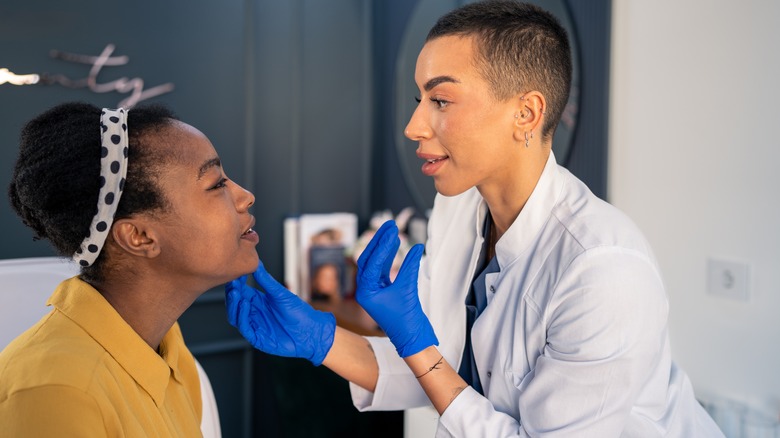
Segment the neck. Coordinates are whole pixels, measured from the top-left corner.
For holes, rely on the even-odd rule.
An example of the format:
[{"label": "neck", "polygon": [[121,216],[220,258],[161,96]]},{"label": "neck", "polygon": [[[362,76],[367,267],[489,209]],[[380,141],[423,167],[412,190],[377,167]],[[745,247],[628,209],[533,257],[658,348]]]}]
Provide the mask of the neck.
[{"label": "neck", "polygon": [[479,185],[478,190],[486,202],[491,213],[496,234],[495,238],[497,242],[514,222],[526,204],[537,184],[545,167],[550,151],[550,145],[541,145],[538,153],[526,155],[514,165],[503,175],[499,175],[489,183]]},{"label": "neck", "polygon": [[152,349],[157,350],[163,338],[177,320],[192,303],[200,293],[190,293],[182,288],[154,276],[149,273],[128,270],[129,275],[125,278],[110,278],[99,284],[93,285],[128,324]]}]

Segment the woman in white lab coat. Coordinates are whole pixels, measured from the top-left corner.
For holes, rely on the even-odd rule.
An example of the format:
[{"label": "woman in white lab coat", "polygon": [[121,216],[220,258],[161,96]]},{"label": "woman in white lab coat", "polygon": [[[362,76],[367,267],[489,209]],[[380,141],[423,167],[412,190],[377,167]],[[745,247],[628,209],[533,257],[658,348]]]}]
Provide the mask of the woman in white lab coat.
[{"label": "woman in white lab coat", "polygon": [[671,361],[667,327],[668,303],[657,264],[641,232],[618,210],[594,196],[583,183],[557,164],[551,149],[553,134],[567,101],[571,77],[571,61],[566,33],[552,16],[534,6],[510,1],[471,3],[443,16],[432,29],[418,58],[415,79],[422,95],[404,134],[418,143],[417,155],[425,161],[421,171],[433,178],[438,192],[429,226],[429,236],[417,283],[419,247],[412,250],[394,283],[388,280],[386,263],[397,247],[397,231],[391,223],[381,228],[359,262],[357,300],[388,334],[388,338],[361,338],[331,325],[326,315],[317,313],[275,283],[262,268],[254,275],[268,294],[262,296],[238,280],[228,287],[229,318],[254,345],[270,353],[309,358],[315,364],[323,363],[350,381],[354,404],[361,410],[397,410],[431,403],[441,415],[437,436],[713,437],[723,435],[695,399],[688,377]]}]

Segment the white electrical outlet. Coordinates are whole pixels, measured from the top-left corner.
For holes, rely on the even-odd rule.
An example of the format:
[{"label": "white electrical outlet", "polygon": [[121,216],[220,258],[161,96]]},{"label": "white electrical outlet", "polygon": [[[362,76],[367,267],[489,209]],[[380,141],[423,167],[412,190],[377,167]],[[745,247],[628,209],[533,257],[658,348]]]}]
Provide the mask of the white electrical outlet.
[{"label": "white electrical outlet", "polygon": [[707,263],[707,293],[713,295],[744,301],[749,301],[749,265],[745,263],[713,258],[708,258]]}]

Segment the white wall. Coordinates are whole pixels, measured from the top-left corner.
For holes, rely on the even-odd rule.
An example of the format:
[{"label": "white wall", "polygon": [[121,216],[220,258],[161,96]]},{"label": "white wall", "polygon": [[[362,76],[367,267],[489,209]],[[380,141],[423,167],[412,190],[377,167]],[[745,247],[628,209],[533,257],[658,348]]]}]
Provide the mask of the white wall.
[{"label": "white wall", "polygon": [[[612,54],[608,199],[635,220],[651,242],[662,268],[671,305],[670,318],[671,341],[675,360],[687,371],[698,393],[721,395],[780,414],[780,139],[780,2],[773,0],[613,0]],[[746,262],[750,269],[750,295],[746,302],[706,294],[706,259],[711,256]]]}]

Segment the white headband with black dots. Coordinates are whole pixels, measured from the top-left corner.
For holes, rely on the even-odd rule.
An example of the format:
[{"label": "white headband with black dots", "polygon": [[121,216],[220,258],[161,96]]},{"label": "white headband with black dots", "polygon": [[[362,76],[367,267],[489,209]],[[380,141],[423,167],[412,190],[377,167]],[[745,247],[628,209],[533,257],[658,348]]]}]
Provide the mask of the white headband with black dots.
[{"label": "white headband with black dots", "polygon": [[100,187],[97,208],[97,213],[94,217],[87,235],[72,258],[82,266],[90,266],[98,257],[110,230],[124,186],[127,170],[128,143],[127,124],[127,111],[122,108],[114,110],[104,108],[101,113],[100,125],[101,133],[101,158]]}]

